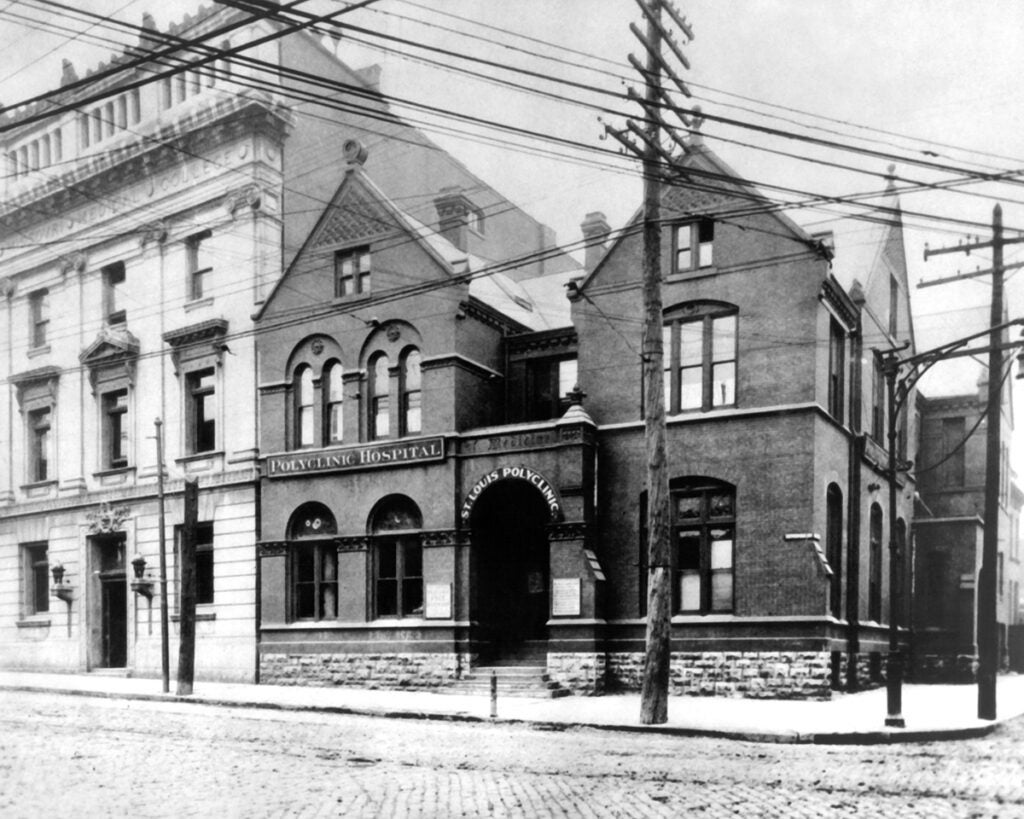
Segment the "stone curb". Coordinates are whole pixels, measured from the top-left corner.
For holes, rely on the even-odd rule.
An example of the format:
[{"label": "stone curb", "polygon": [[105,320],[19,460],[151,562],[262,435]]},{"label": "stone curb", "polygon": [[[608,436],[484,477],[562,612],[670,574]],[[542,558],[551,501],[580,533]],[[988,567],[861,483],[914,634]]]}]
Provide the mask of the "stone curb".
[{"label": "stone curb", "polygon": [[448,722],[521,725],[549,731],[564,731],[581,728],[621,733],[653,733],[682,737],[700,737],[777,744],[858,745],[901,744],[974,739],[986,736],[995,730],[1004,720],[997,720],[987,725],[959,728],[907,731],[868,731],[801,733],[797,731],[770,731],[693,728],[662,725],[629,725],[580,721],[567,722],[511,717],[484,717],[458,712],[399,711],[351,706],[306,705],[250,700],[235,700],[200,695],[154,694],[135,692],[114,692],[64,687],[0,684],[0,691],[17,691],[112,699],[129,699],[145,701],[186,703],[205,706],[335,714],[394,719],[410,719]]}]

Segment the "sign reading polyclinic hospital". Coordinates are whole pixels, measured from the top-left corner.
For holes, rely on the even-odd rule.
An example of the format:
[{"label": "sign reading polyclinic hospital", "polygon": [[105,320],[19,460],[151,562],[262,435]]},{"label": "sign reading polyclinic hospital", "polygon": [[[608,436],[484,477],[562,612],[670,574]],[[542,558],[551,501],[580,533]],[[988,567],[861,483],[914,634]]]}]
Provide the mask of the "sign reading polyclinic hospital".
[{"label": "sign reading polyclinic hospital", "polygon": [[295,475],[413,464],[441,460],[445,458],[444,438],[438,437],[407,442],[370,445],[310,453],[269,456],[266,460],[266,475],[271,478]]},{"label": "sign reading polyclinic hospital", "polygon": [[542,475],[525,466],[510,466],[498,468],[489,472],[477,481],[467,495],[461,509],[461,517],[464,522],[468,522],[474,504],[486,488],[498,481],[508,479],[515,479],[524,480],[536,487],[543,497],[550,511],[553,521],[560,516],[561,508],[558,497],[551,485]]}]

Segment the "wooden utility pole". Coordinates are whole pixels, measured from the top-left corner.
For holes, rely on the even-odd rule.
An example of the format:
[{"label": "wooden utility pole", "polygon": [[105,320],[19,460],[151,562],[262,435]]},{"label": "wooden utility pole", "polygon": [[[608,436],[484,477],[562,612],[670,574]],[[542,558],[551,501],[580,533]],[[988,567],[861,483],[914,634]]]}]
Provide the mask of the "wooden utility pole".
[{"label": "wooden utility pole", "polygon": [[[969,253],[973,250],[992,248],[992,268],[931,282],[935,284],[992,274],[992,288],[988,356],[986,466],[982,563],[977,584],[976,597],[978,667],[978,719],[996,720],[996,679],[999,657],[997,614],[997,578],[1000,480],[1001,474],[1001,436],[1003,345],[1001,338],[1007,326],[1002,323],[1003,309],[1004,245],[1024,242],[1024,236],[1008,240],[1003,238],[1002,209],[998,204],[993,208],[992,239],[987,242],[977,241],[946,248],[931,250],[926,247],[924,255],[926,260],[932,255],[959,252]],[[1023,262],[1008,267],[1021,267]]]},{"label": "wooden utility pole", "polygon": [[169,693],[169,618],[167,592],[167,570],[165,525],[164,462],[162,423],[161,418],[156,418],[154,422],[156,431],[157,459],[158,526],[160,577],[161,658],[162,674],[162,693]]},{"label": "wooden utility pole", "polygon": [[[648,474],[647,528],[649,580],[645,650],[641,692],[641,724],[658,724],[666,722],[671,650],[671,595],[670,514],[666,460],[666,435],[663,368],[663,308],[661,290],[661,227],[660,223],[661,171],[656,146],[660,144],[660,126],[657,119],[648,119],[643,157],[644,189],[643,244],[643,292],[644,320],[642,346],[645,440]],[[648,54],[645,76],[645,101],[652,109],[657,107],[660,93],[661,63],[656,57],[661,45],[660,0],[650,0],[647,26]]]},{"label": "wooden utility pole", "polygon": [[196,590],[196,534],[198,518],[198,482],[194,480],[186,480],[184,484],[184,517],[179,550],[180,593],[179,612],[179,651],[177,675],[177,695],[191,695],[193,691],[195,650]]}]

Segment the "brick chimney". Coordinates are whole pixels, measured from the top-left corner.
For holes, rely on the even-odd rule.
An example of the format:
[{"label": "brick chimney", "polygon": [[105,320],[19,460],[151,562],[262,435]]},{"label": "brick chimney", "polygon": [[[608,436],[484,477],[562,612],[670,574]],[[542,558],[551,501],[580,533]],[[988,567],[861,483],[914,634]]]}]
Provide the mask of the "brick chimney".
[{"label": "brick chimney", "polygon": [[438,217],[438,231],[454,245],[461,250],[467,250],[467,236],[470,213],[474,211],[473,205],[463,192],[460,186],[442,188],[439,196],[434,199]]},{"label": "brick chimney", "polygon": [[605,240],[610,232],[610,227],[604,214],[600,212],[591,212],[586,215],[581,225],[581,230],[586,243],[585,250],[584,268],[588,274],[593,271],[606,252]]}]

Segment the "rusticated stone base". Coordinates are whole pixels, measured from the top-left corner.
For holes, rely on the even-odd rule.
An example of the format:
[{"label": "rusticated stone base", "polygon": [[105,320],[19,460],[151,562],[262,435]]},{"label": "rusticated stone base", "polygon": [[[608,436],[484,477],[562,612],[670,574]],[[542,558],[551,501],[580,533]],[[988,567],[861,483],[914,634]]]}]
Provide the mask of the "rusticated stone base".
[{"label": "rusticated stone base", "polygon": [[[828,651],[814,652],[676,652],[672,654],[670,674],[670,693],[680,695],[730,696],[771,699],[830,699],[830,655]],[[642,653],[618,653],[609,655],[607,668],[608,686],[622,690],[638,690],[641,685],[643,658]]]},{"label": "rusticated stone base", "polygon": [[450,684],[460,677],[463,669],[469,667],[469,658],[455,653],[375,654],[284,654],[266,653],[260,657],[260,679],[264,684],[326,686],[354,686],[373,689],[434,689]]},{"label": "rusticated stone base", "polygon": [[965,654],[923,654],[915,657],[915,662],[912,672],[914,681],[925,683],[976,683],[978,663],[976,656]]},{"label": "rusticated stone base", "polygon": [[577,695],[596,695],[604,692],[605,686],[607,662],[605,653],[547,653],[547,672],[550,680],[557,682],[564,688]]}]

